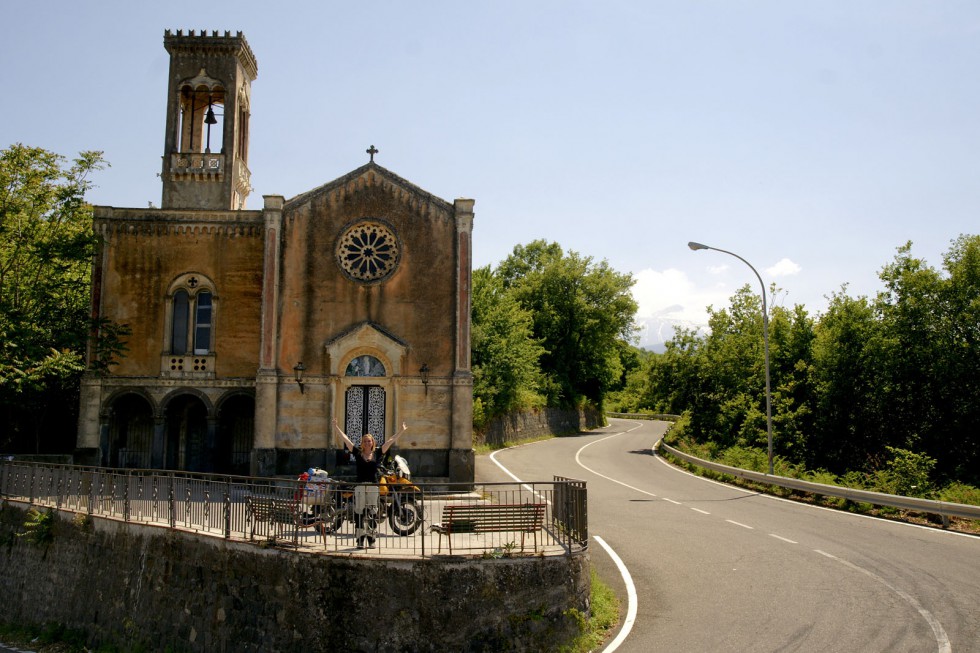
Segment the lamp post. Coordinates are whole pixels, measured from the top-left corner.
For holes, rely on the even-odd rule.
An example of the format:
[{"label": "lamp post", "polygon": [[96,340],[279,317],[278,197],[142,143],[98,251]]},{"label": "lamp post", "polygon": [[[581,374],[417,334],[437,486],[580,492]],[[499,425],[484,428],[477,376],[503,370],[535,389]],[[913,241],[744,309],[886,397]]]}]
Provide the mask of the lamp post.
[{"label": "lamp post", "polygon": [[758,272],[747,260],[732,252],[691,241],[687,244],[691,250],[713,250],[730,255],[742,261],[753,271],[759,281],[762,291],[762,302],[763,324],[765,367],[766,399],[768,454],[768,474],[773,476],[773,439],[771,405],[770,362],[769,352],[768,319],[766,295],[766,289],[761,277]]}]

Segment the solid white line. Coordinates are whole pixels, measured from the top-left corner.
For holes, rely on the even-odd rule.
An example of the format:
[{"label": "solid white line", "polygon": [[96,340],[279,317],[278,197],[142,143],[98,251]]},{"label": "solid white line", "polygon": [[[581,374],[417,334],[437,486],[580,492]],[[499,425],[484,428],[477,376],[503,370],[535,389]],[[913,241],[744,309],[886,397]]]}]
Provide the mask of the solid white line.
[{"label": "solid white line", "polygon": [[834,560],[877,581],[901,597],[919,613],[929,625],[933,632],[937,642],[937,653],[952,653],[952,648],[947,634],[939,621],[912,596],[906,592],[892,585],[880,576],[855,564],[823,551],[815,549],[814,551],[821,555]]},{"label": "solid white line", "polygon": [[636,619],[637,611],[637,592],[628,569],[621,559],[609,545],[599,536],[592,537],[604,548],[616,565],[622,576],[626,586],[628,601],[627,613],[623,625],[615,639],[604,649],[602,653],[613,653],[627,638]]},{"label": "solid white line", "polygon": [[509,476],[516,482],[522,484],[522,486],[534,495],[543,498],[544,501],[550,505],[551,503],[549,498],[534,490],[534,488],[528,485],[511,472],[498,461],[495,458],[496,454],[504,450],[496,450],[489,457],[503,472]]},{"label": "solid white line", "polygon": [[577,464],[586,470],[600,477],[645,495],[652,497],[656,497],[657,495],[627,484],[598,472],[590,468],[581,462],[580,455],[584,450],[590,446],[632,431],[643,426],[640,424],[634,428],[624,432],[616,433],[601,439],[589,443],[580,448],[576,453],[575,459]]},{"label": "solid white line", "polygon": [[769,535],[774,538],[790,544],[798,544],[798,542],[778,535],[770,533]]},{"label": "solid white line", "polygon": [[745,524],[735,521],[728,519],[725,520],[725,521],[734,525],[739,526],[746,529],[753,530],[754,530],[754,528]]},{"label": "solid white line", "polygon": [[[628,636],[636,619],[637,609],[637,592],[631,576],[625,564],[612,548],[608,546],[601,537],[594,535],[593,537],[607,552],[618,568],[626,586],[628,607],[626,617],[618,635],[603,651],[603,653],[611,653],[617,649]],[[621,434],[617,433],[595,441],[580,448],[576,454],[576,461],[580,466],[596,475],[652,497],[657,497],[655,495],[631,486],[594,471],[580,462],[579,453],[592,444],[614,437]],[[519,483],[524,482],[495,459],[496,451],[489,457],[503,472]],[[643,425],[639,424],[633,429],[629,429],[627,433]]]}]

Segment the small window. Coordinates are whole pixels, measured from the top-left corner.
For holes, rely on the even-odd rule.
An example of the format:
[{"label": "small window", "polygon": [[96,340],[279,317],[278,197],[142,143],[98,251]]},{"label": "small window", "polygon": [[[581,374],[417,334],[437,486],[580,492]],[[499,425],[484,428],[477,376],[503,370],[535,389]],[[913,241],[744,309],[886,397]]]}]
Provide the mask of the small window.
[{"label": "small window", "polygon": [[382,377],[386,375],[386,371],[383,363],[375,357],[368,355],[362,355],[352,360],[348,365],[346,371],[346,376],[357,377]]}]

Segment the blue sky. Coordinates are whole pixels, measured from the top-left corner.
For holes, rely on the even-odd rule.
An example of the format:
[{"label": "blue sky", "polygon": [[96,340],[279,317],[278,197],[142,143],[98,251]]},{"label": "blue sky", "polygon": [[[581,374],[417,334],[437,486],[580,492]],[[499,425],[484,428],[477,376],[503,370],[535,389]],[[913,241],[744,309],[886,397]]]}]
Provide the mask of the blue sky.
[{"label": "blue sky", "polygon": [[646,346],[673,324],[703,324],[707,306],[724,307],[738,286],[759,284],[745,264],[721,253],[687,249],[690,239],[735,252],[781,289],[774,303],[805,305],[814,315],[826,309],[826,297],[847,284],[851,297],[879,291],[878,272],[908,240],[914,253],[938,268],[951,240],[963,233],[980,233],[980,3],[972,1],[708,1],[278,2],[5,1],[0,3],[0,148],[19,141],[71,156],[84,149],[103,150],[112,167],[98,174],[88,199],[97,204],[142,207],[159,203],[168,58],[162,44],[164,29],[243,31],[259,63],[253,94],[249,164],[255,190],[248,207],[260,208],[262,194],[298,195],[366,163],[368,145],[378,146],[377,162],[441,198],[475,198],[474,265],[496,265],[517,245],[544,238],[634,275]]}]

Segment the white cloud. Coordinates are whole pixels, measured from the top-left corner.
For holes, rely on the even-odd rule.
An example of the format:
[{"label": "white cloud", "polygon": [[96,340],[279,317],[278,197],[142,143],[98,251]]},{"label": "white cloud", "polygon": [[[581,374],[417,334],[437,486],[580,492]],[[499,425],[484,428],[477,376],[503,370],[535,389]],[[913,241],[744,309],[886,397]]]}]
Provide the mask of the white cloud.
[{"label": "white cloud", "polygon": [[768,275],[773,277],[790,276],[796,275],[802,270],[801,266],[787,258],[783,258],[774,265],[766,269],[765,271]]},{"label": "white cloud", "polygon": [[655,347],[670,337],[677,326],[688,328],[706,326],[708,318],[707,306],[722,307],[727,305],[731,291],[720,284],[715,284],[708,288],[700,288],[682,271],[672,268],[661,271],[645,269],[633,275],[636,281],[631,292],[638,304],[637,321],[640,326],[640,345],[648,347]]}]

